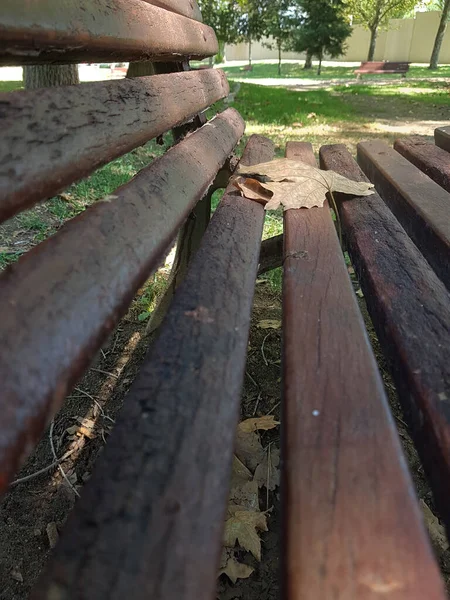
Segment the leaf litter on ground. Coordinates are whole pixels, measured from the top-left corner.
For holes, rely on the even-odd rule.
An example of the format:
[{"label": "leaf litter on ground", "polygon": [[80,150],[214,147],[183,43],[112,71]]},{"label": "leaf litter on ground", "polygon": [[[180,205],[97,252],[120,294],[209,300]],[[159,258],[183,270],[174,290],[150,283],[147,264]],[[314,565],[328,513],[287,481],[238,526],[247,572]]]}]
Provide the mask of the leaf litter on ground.
[{"label": "leaf litter on ground", "polygon": [[367,196],[374,193],[373,184],[365,182],[355,182],[333,171],[325,171],[311,166],[302,162],[284,158],[251,166],[240,166],[234,184],[244,197],[257,201],[265,205],[265,210],[276,210],[282,205],[285,210],[293,208],[302,208],[323,207],[327,193],[338,192],[358,196]]},{"label": "leaf litter on ground", "polygon": [[258,431],[267,431],[276,428],[279,424],[271,414],[261,417],[249,418],[240,423],[237,427],[235,453],[233,459],[230,494],[224,530],[223,549],[219,574],[226,574],[234,584],[238,579],[247,578],[253,573],[254,569],[250,566],[237,560],[236,552],[243,549],[252,554],[256,560],[261,561],[261,545],[260,532],[267,531],[267,512],[262,512],[259,507],[259,488],[264,486],[273,491],[279,484],[279,449],[270,447],[263,449]]}]

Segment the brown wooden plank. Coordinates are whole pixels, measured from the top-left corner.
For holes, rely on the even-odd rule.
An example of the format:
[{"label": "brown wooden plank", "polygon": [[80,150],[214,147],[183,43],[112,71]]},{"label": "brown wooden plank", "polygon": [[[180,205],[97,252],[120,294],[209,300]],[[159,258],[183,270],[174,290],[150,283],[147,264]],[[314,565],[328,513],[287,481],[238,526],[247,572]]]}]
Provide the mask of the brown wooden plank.
[{"label": "brown wooden plank", "polygon": [[282,266],[283,242],[283,234],[281,234],[264,240],[261,244],[258,274],[259,275],[271,270]]},{"label": "brown wooden plank", "polygon": [[[388,597],[393,600],[445,599],[445,591],[431,550],[376,364],[352,288],[329,209],[325,207],[285,211],[284,287],[283,292],[284,361],[283,458],[283,504],[284,562],[283,566],[284,596],[287,600],[312,599],[372,600]],[[314,159],[311,147],[293,148],[288,144],[286,156],[300,158],[311,164]]]},{"label": "brown wooden plank", "polygon": [[435,144],[439,147],[450,153],[450,127],[439,127],[441,128],[436,128],[434,132]]},{"label": "brown wooden plank", "polygon": [[[337,195],[342,225],[349,251],[363,290],[370,315],[385,353],[390,360],[392,373],[414,439],[429,477],[440,512],[450,532],[450,506],[448,500],[450,496],[450,366],[448,358],[450,349],[450,295],[410,238],[378,195],[362,198],[346,199]],[[338,145],[321,148],[321,164],[354,180],[367,180],[344,146]]]},{"label": "brown wooden plank", "polygon": [[444,190],[397,152],[380,141],[358,143],[358,162],[364,172],[375,185],[377,190],[438,275],[449,289],[450,287],[450,194]]},{"label": "brown wooden plank", "polygon": [[194,0],[143,0],[149,3],[162,8],[176,13],[193,19],[198,21],[202,21],[202,17],[201,12],[196,1]]},{"label": "brown wooden plank", "polygon": [[80,375],[127,307],[139,287],[156,267],[173,240],[176,232],[198,200],[203,197],[218,171],[244,131],[243,120],[234,109],[229,109],[174,147],[164,156],[142,171],[130,182],[65,225],[57,234],[35,248],[3,273],[0,279],[0,310],[2,317],[0,328],[0,380],[0,412],[2,416],[2,427],[0,431],[0,489],[4,487],[41,434],[47,422],[60,405],[71,386]]},{"label": "brown wooden plank", "polygon": [[225,75],[220,71],[219,70],[183,72],[170,74],[31,91],[0,94],[0,127],[3,133],[0,149],[0,222],[40,200],[51,197],[68,185],[87,175],[100,166],[178,125],[227,95],[229,90]]},{"label": "brown wooden plank", "polygon": [[394,149],[439,185],[450,193],[450,156],[446,151],[433,144],[426,141],[418,136],[416,137],[403,138],[395,141],[394,145]]},{"label": "brown wooden plank", "polygon": [[[214,597],[224,515],[227,501],[234,434],[239,414],[240,395],[244,373],[252,301],[264,215],[262,206],[239,196],[229,189],[214,215],[185,280],[178,290],[162,330],[126,400],[117,424],[61,540],[44,578],[37,587],[34,600],[56,598],[94,600],[118,600],[126,596],[135,600],[209,600]],[[274,152],[273,142],[253,135],[242,160],[246,165],[270,160]]]},{"label": "brown wooden plank", "polygon": [[217,40],[213,30],[208,26],[140,0],[28,0],[3,0],[0,4],[0,65],[12,65],[54,63],[152,60],[179,61],[181,56],[199,58],[216,54],[218,50]]}]

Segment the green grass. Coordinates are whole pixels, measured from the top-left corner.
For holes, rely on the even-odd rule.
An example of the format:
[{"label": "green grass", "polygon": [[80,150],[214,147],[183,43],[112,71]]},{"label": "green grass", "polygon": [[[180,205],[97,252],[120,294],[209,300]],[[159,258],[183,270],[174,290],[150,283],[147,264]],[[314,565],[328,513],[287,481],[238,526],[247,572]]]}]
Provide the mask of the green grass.
[{"label": "green grass", "polygon": [[[278,65],[275,63],[254,63],[252,71],[244,71],[243,67],[222,65],[221,67],[227,74],[228,78],[250,79],[277,78],[293,78],[321,80],[346,79],[355,79],[355,67],[335,66],[323,67],[321,75],[317,76],[317,66],[310,70],[303,70],[303,62],[297,63],[286,63],[282,64],[282,72],[281,77],[278,73]],[[411,66],[408,72],[406,79],[437,77],[450,77],[450,65],[444,65],[435,70],[430,70],[425,66]],[[400,75],[384,75],[382,76],[373,74],[371,75],[364,75],[364,80],[369,79],[398,79]]]},{"label": "green grass", "polygon": [[18,90],[23,89],[23,82],[21,81],[0,81],[0,92],[9,92]]}]

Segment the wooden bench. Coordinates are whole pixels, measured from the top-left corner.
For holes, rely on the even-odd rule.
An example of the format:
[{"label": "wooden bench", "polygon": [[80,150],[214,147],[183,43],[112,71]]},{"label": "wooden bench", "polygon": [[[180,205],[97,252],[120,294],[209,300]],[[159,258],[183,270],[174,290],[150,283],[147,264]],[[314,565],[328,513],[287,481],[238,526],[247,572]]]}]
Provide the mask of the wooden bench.
[{"label": "wooden bench", "polygon": [[[159,74],[149,77],[0,95],[1,144],[0,215],[2,221],[53,195],[114,158],[175,127],[178,143],[126,184],[73,219],[0,275],[1,344],[0,349],[0,487],[4,490],[76,382],[126,310],[139,287],[155,271],[181,226],[204,236],[119,415],[116,426],[34,592],[33,599],[134,600],[210,600],[214,594],[245,361],[254,286],[257,272],[277,265],[280,237],[261,245],[264,208],[240,196],[231,182],[210,222],[210,194],[219,173],[228,177],[227,160],[244,132],[242,117],[230,108],[206,123],[201,111],[229,93],[225,76],[218,70],[189,71],[188,58],[204,59],[218,50],[214,33],[202,23],[193,0],[79,0],[75,2],[11,0],[0,5],[0,64],[149,59],[159,64]],[[445,594],[365,327],[351,284],[328,205],[322,209],[290,210],[284,214],[283,267],[283,508],[282,571],[284,596],[290,600],[339,599],[444,600]],[[450,525],[450,397],[449,194],[392,149],[374,142],[359,145],[358,166],[343,145],[321,148],[320,165],[359,181],[369,174],[380,194],[365,198],[336,197],[346,244],[359,278],[378,337],[388,357],[401,402],[447,529]],[[240,160],[246,166],[273,159],[274,143],[252,135]],[[316,164],[310,144],[289,143],[285,156]]]},{"label": "wooden bench", "polygon": [[407,71],[408,73],[410,63],[408,62],[375,61],[363,61],[358,69],[354,71],[357,75],[357,79],[361,79],[364,74],[402,74],[402,77],[406,77]]}]

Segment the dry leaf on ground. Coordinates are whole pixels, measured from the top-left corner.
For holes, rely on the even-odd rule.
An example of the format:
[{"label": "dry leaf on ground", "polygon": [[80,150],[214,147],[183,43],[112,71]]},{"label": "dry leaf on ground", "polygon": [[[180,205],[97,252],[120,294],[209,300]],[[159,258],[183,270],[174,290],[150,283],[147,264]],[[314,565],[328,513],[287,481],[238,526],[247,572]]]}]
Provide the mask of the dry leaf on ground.
[{"label": "dry leaf on ground", "polygon": [[245,579],[249,577],[254,571],[254,569],[246,564],[240,563],[236,560],[234,553],[232,549],[223,549],[222,554],[219,575],[226,574],[232,582],[232,583],[236,583],[237,579]]},{"label": "dry leaf on ground", "polygon": [[258,484],[259,487],[265,487],[271,490],[273,490],[280,485],[280,472],[279,468],[280,458],[280,451],[276,448],[271,447],[270,450],[266,452],[263,460],[256,469],[254,475],[254,482]]},{"label": "dry leaf on ground", "polygon": [[303,208],[322,207],[328,192],[339,192],[359,196],[365,196],[373,194],[373,184],[365,182],[354,182],[332,171],[324,171],[302,162],[288,159],[277,159],[270,162],[258,164],[250,167],[241,165],[238,172],[239,177],[235,179],[234,184],[241,192],[243,196],[265,204],[265,210],[275,210],[282,204],[285,210],[291,208]]},{"label": "dry leaf on ground", "polygon": [[261,329],[280,329],[282,325],[282,324],[281,320],[275,319],[265,319],[258,322],[257,327]]},{"label": "dry leaf on ground", "polygon": [[257,467],[264,459],[264,451],[259,438],[256,432],[258,430],[269,430],[274,428],[279,424],[275,419],[273,415],[268,415],[261,417],[248,419],[240,423],[237,430],[235,444],[235,453],[239,460],[253,473]]},{"label": "dry leaf on ground", "polygon": [[224,546],[233,548],[237,541],[241,547],[250,552],[259,562],[261,559],[261,541],[257,531],[267,531],[267,523],[266,514],[259,512],[237,510],[234,515],[227,519],[225,524],[224,539]]},{"label": "dry leaf on ground", "polygon": [[257,430],[269,430],[274,428],[279,425],[279,422],[274,419],[276,418],[272,415],[265,415],[265,416],[254,418],[250,418],[243,421],[238,425],[238,430],[244,432],[253,432]]},{"label": "dry leaf on ground", "polygon": [[448,550],[450,546],[446,536],[445,528],[440,523],[438,519],[431,510],[425,502],[421,498],[420,502],[424,517],[430,537],[434,545],[435,545],[444,551]]},{"label": "dry leaf on ground", "polygon": [[253,475],[238,458],[234,455],[233,462],[229,500],[228,501],[245,509],[258,511],[259,507],[258,486],[258,482],[253,480]]}]

